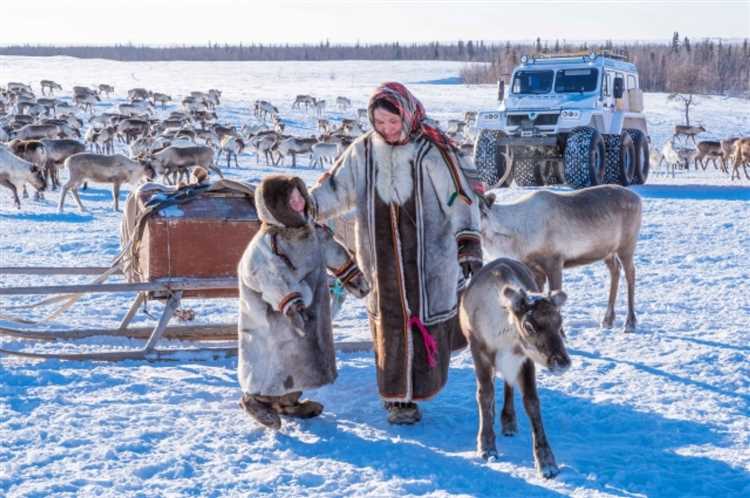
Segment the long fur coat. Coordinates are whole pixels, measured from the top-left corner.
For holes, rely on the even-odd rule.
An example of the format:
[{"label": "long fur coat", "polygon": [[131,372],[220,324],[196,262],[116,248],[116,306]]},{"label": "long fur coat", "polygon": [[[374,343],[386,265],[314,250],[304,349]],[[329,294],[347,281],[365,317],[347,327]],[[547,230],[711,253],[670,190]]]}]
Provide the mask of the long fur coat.
[{"label": "long fur coat", "polygon": [[[349,291],[362,298],[367,291],[367,285],[349,253],[334,240],[329,229],[312,223],[306,211],[304,219],[287,207],[289,195],[296,186],[310,205],[310,198],[302,181],[294,177],[275,176],[265,178],[255,193],[256,210],[263,226],[249,244],[242,257],[238,268],[240,297],[238,378],[244,393],[277,396],[333,383],[336,378],[335,354],[331,325],[329,286],[326,269],[341,280]],[[302,303],[314,315],[305,325],[306,337],[299,337],[285,312],[296,303]]]},{"label": "long fur coat", "polygon": [[[312,191],[316,219],[323,221],[340,216],[352,210],[356,212],[356,261],[373,287],[367,302],[376,355],[380,393],[384,399],[404,401],[429,398],[439,391],[446,380],[450,351],[464,345],[457,327],[453,326],[458,310],[458,295],[464,284],[459,262],[481,260],[479,202],[467,180],[474,169],[452,153],[450,159],[428,140],[421,138],[403,145],[391,146],[378,133],[368,133],[354,142],[330,171],[323,175]],[[438,368],[425,367],[429,354],[419,332],[412,327],[417,321],[428,327],[438,344]]]}]

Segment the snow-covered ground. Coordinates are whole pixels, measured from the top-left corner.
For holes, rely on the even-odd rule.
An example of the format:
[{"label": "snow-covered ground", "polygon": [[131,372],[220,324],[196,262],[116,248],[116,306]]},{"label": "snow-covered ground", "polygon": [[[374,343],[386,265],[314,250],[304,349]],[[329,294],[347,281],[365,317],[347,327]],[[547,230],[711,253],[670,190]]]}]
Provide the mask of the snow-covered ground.
[{"label": "snow-covered ground", "polygon": [[[647,184],[634,189],[644,198],[644,220],[637,252],[637,334],[621,333],[625,308],[624,287],[618,299],[616,329],[603,331],[598,324],[606,305],[608,278],[603,263],[565,272],[565,286],[570,298],[563,311],[573,367],[562,377],[539,372],[540,397],[546,430],[562,472],[555,480],[542,480],[534,474],[529,424],[518,402],[520,434],[513,438],[499,437],[499,460],[487,464],[474,454],[477,415],[472,357],[466,351],[454,357],[448,385],[433,401],[423,404],[423,422],[411,427],[389,426],[377,395],[372,353],[338,354],[339,379],[335,384],[306,394],[325,403],[323,416],[309,421],[286,420],[279,434],[260,430],[237,406],[239,394],[234,359],[193,358],[175,362],[100,363],[26,360],[0,356],[0,496],[348,496],[750,496],[750,263],[750,181],[734,182],[710,167],[706,172],[678,172],[676,178],[652,175]],[[341,94],[363,108],[371,89],[380,81],[395,79],[407,83],[434,118],[444,120],[494,106],[494,87],[441,84],[458,74],[462,64],[441,62],[213,63],[125,63],[54,58],[0,57],[0,79],[35,83],[44,77],[60,82],[68,95],[73,84],[114,83],[119,103],[128,88],[141,86],[179,96],[213,87],[225,91],[219,118],[239,125],[251,121],[250,103],[259,97],[274,102],[291,131],[305,135],[315,132],[315,118],[290,109],[295,94],[309,93],[332,102]],[[111,195],[106,186],[94,185],[80,195],[90,213],[80,214],[69,199],[65,214],[56,214],[57,191],[38,202],[25,199],[21,210],[14,209],[8,190],[0,188],[0,266],[105,266],[119,252],[119,213],[111,212]],[[736,99],[701,97],[692,117],[707,128],[706,136],[750,135],[750,102]],[[116,327],[132,295],[86,297],[49,327]],[[102,339],[46,344],[2,338],[0,348],[42,351],[97,350],[140,346],[140,341]],[[646,104],[652,142],[662,144],[681,115],[661,94],[648,94]],[[349,299],[336,322],[337,341],[370,339],[363,305]],[[233,299],[189,302],[200,323],[234,321],[237,306]],[[253,181],[278,168],[258,166],[253,155],[243,154],[240,169],[225,170],[229,178]],[[85,282],[91,277],[47,278],[0,275],[3,286]],[[320,173],[303,161],[294,171],[311,184]],[[512,200],[526,191],[516,187],[498,192],[501,200]],[[27,303],[34,297],[2,298],[0,308]],[[36,309],[23,315],[36,320],[49,310]],[[135,324],[155,324],[139,313]],[[331,111],[332,119],[353,115]],[[106,110],[112,102],[104,101],[97,110]]]}]

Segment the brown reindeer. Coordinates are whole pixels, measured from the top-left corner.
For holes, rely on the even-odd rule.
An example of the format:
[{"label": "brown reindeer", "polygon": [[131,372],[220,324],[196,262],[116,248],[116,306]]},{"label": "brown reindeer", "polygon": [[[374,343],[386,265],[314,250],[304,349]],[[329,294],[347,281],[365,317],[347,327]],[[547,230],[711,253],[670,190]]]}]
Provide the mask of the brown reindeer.
[{"label": "brown reindeer", "polygon": [[70,139],[44,139],[39,141],[44,145],[47,159],[43,169],[47,182],[50,183],[53,190],[60,186],[58,169],[62,167],[65,160],[72,155],[82,152],[85,152],[86,148],[84,144],[76,140]]},{"label": "brown reindeer", "polygon": [[65,160],[65,165],[69,172],[69,179],[62,189],[58,208],[58,212],[62,213],[67,192],[70,190],[82,213],[86,211],[80,199],[77,188],[87,181],[113,184],[113,203],[115,211],[119,211],[119,195],[121,183],[129,183],[134,186],[143,179],[151,179],[156,175],[150,165],[134,161],[121,154],[109,155],[103,155],[84,152],[72,155]]},{"label": "brown reindeer", "polygon": [[673,138],[683,136],[686,144],[688,139],[691,139],[695,145],[695,135],[707,131],[702,125],[698,126],[675,125],[674,128]]},{"label": "brown reindeer", "polygon": [[611,279],[608,306],[601,325],[606,328],[612,328],[615,315],[614,309],[621,268],[623,266],[627,283],[628,311],[624,332],[636,331],[635,298],[635,276],[634,255],[640,229],[642,208],[640,197],[628,189],[613,185],[603,185],[566,193],[556,193],[544,190],[534,192],[511,204],[494,204],[494,194],[487,195],[487,204],[480,205],[482,221],[482,237],[484,252],[491,257],[512,257],[529,265],[541,290],[548,281],[550,290],[562,290],[562,270],[603,260],[609,269]]},{"label": "brown reindeer", "polygon": [[57,83],[51,80],[41,80],[40,84],[41,90],[42,95],[46,95],[45,90],[49,90],[49,95],[53,95],[54,90],[62,91],[62,86]]},{"label": "brown reindeer", "polygon": [[[712,161],[716,170],[721,169],[722,172],[727,172],[726,163],[721,144],[719,141],[700,141],[697,145],[698,152],[694,158],[696,171],[699,165],[705,171],[708,165],[708,160]],[[721,162],[721,166],[718,166],[717,159]]]},{"label": "brown reindeer", "polygon": [[219,169],[214,163],[214,152],[209,146],[196,145],[194,146],[180,147],[170,146],[149,156],[144,161],[151,166],[157,174],[161,174],[165,181],[171,177],[172,184],[176,184],[182,176],[188,177],[190,168],[196,165],[201,166],[208,170],[216,172],[223,179],[223,175]]},{"label": "brown reindeer", "polygon": [[748,174],[748,167],[750,167],[750,138],[742,138],[735,141],[733,151],[734,161],[731,179],[734,180],[735,176],[739,181],[740,179],[739,167],[742,166],[747,179],[750,180],[750,174]]},{"label": "brown reindeer", "polygon": [[518,431],[513,399],[513,385],[517,384],[521,389],[524,406],[532,427],[532,446],[536,469],[540,477],[551,478],[559,473],[552,450],[547,440],[542,422],[541,409],[536,387],[535,364],[541,365],[554,373],[561,373],[569,368],[571,361],[566,351],[560,309],[567,297],[560,289],[547,294],[540,293],[531,270],[521,262],[512,259],[500,258],[486,265],[474,276],[461,298],[459,317],[461,328],[469,343],[474,363],[477,382],[477,400],[479,411],[479,427],[477,439],[477,452],[485,459],[497,457],[494,427],[495,411],[495,375],[498,370],[504,380],[504,401],[501,418],[502,431],[505,436],[512,436]]}]

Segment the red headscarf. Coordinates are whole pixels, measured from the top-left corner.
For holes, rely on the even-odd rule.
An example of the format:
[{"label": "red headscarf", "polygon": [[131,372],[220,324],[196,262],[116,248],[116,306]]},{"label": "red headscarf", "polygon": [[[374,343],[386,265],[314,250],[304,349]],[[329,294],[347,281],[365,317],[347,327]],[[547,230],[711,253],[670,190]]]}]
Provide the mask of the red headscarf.
[{"label": "red headscarf", "polygon": [[375,104],[380,100],[385,100],[394,106],[399,112],[405,137],[401,144],[422,135],[437,146],[445,151],[455,148],[454,142],[440,130],[425,123],[425,110],[422,104],[403,84],[396,82],[387,82],[380,85],[374,92],[369,101],[368,108],[368,116],[374,130],[374,123],[373,112]]},{"label": "red headscarf", "polygon": [[[459,175],[459,169],[452,156],[456,154],[456,147],[454,142],[440,130],[425,123],[425,110],[422,104],[403,84],[396,82],[387,82],[380,85],[374,92],[369,101],[368,108],[368,116],[373,128],[375,129],[373,111],[378,101],[385,100],[397,109],[401,118],[403,139],[398,145],[406,144],[409,140],[423,136],[432,143],[440,150],[449,169],[456,189],[449,202],[449,206],[455,197],[459,197],[468,204],[473,203],[462,187]],[[480,182],[476,185],[471,185],[476,192],[484,192],[484,186]]]}]

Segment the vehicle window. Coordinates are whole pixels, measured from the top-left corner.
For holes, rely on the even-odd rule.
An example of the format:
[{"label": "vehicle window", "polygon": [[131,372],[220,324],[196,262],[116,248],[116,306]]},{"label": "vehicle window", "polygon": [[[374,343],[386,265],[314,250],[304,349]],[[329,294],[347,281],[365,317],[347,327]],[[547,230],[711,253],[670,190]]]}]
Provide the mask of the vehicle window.
[{"label": "vehicle window", "polygon": [[555,82],[555,92],[559,93],[580,92],[590,92],[597,89],[598,70],[594,68],[585,68],[583,69],[576,69],[558,70]]},{"label": "vehicle window", "polygon": [[554,77],[554,72],[549,69],[544,71],[518,71],[514,77],[512,89],[512,93],[517,94],[543,94],[551,91]]},{"label": "vehicle window", "polygon": [[627,78],[627,88],[628,90],[637,88],[637,83],[636,79],[634,75],[628,75]]},{"label": "vehicle window", "polygon": [[609,96],[609,87],[608,80],[609,74],[605,72],[602,76],[602,88],[601,92],[603,96]]},{"label": "vehicle window", "polygon": [[614,74],[608,71],[604,73],[602,84],[602,94],[605,96],[612,96],[612,91]]}]

